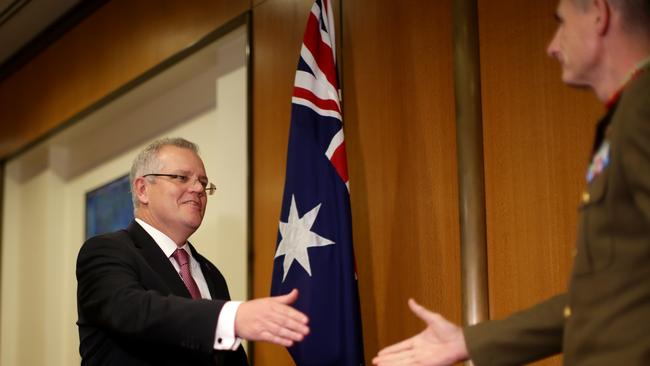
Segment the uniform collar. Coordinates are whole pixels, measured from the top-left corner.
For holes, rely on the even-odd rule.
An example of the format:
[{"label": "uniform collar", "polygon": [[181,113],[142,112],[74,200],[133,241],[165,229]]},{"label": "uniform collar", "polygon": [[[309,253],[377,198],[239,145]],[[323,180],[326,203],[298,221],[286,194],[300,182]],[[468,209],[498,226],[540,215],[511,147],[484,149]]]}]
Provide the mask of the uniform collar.
[{"label": "uniform collar", "polygon": [[624,80],[619,88],[608,99],[605,105],[608,110],[610,110],[615,106],[619,99],[622,93],[625,88],[631,81],[635,79],[640,75],[645,72],[650,65],[650,56],[637,63],[634,67],[628,74]]}]

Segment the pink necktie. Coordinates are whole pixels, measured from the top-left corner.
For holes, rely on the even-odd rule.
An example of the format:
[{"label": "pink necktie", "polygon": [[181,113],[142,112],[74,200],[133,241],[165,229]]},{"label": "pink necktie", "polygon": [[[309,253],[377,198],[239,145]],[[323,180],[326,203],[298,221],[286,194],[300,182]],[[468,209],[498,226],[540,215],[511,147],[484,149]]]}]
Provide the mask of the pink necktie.
[{"label": "pink necktie", "polygon": [[193,299],[201,299],[202,297],[197,285],[191,274],[190,267],[189,256],[187,252],[183,249],[178,248],[172,255],[172,256],[176,261],[179,265],[180,269],[180,275],[185,285],[189,291]]}]

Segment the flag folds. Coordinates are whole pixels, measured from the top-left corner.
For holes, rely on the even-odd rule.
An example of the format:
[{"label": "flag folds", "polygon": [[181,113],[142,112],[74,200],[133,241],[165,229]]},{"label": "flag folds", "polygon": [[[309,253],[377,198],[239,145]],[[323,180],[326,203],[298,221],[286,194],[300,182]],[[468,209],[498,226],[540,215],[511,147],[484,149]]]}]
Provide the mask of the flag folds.
[{"label": "flag folds", "polygon": [[303,341],[288,349],[298,366],[325,365],[357,366],[364,365],[358,290],[352,239],[347,163],[336,67],[334,26],[330,0],[316,0],[310,12],[299,59],[294,85],[285,185],[274,265],[271,291],[273,295],[285,294],[297,287],[301,293],[295,307],[309,315],[311,332]]}]

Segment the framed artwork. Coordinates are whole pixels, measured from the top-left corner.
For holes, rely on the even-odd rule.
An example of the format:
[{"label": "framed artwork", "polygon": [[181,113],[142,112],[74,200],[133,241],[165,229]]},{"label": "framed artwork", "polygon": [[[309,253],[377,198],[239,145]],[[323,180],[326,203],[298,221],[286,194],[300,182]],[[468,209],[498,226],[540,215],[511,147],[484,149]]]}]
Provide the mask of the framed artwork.
[{"label": "framed artwork", "polygon": [[133,219],[133,206],[131,198],[129,178],[127,174],[86,193],[85,236],[87,239],[93,236],[126,228]]}]

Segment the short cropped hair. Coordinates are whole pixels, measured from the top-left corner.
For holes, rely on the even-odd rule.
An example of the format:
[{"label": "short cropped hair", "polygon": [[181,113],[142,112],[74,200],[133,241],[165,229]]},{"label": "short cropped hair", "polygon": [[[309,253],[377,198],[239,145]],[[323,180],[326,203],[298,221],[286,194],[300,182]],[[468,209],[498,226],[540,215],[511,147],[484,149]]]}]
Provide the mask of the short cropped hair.
[{"label": "short cropped hair", "polygon": [[[144,175],[158,172],[162,167],[157,155],[161,149],[166,146],[173,146],[190,150],[196,154],[199,155],[199,150],[197,145],[189,141],[182,138],[162,138],[157,140],[156,140],[150,144],[136,156],[131,167],[129,178],[131,187],[133,187],[133,181],[139,177]],[[134,209],[139,207],[139,202],[134,191],[132,190],[131,195]]]},{"label": "short cropped hair", "polygon": [[[640,32],[647,37],[650,37],[650,0],[607,0],[608,4],[614,9],[620,12],[624,20],[623,24],[627,31],[634,32]],[[591,0],[572,0],[577,6],[583,9],[587,8]]]}]

